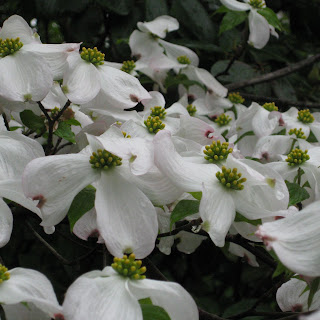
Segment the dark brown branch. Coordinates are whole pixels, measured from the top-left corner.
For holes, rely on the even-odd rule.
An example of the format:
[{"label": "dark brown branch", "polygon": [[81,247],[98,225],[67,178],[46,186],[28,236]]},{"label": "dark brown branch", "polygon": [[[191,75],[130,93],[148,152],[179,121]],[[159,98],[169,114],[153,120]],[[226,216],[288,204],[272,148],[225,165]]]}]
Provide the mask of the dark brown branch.
[{"label": "dark brown branch", "polygon": [[35,236],[43,245],[49,249],[49,250],[62,264],[67,265],[72,265],[76,264],[80,261],[86,258],[92,254],[97,249],[96,247],[92,249],[88,252],[81,256],[73,260],[70,260],[70,261],[66,259],[61,255],[44,239],[33,227],[29,221],[26,221],[26,223],[29,228]]},{"label": "dark brown branch", "polygon": [[194,226],[197,226],[201,224],[202,223],[202,219],[200,218],[193,220],[186,224],[169,232],[159,234],[158,237],[158,238],[172,236],[177,234],[181,231],[192,230],[190,229]]},{"label": "dark brown branch", "polygon": [[4,309],[3,308],[1,304],[0,305],[0,319],[3,320],[7,320]]},{"label": "dark brown branch", "polygon": [[320,108],[320,104],[318,103],[298,101],[294,101],[283,99],[276,98],[272,97],[260,96],[241,92],[239,93],[243,98],[257,102],[265,103],[266,102],[274,102],[276,106],[280,107],[284,107],[293,106],[300,108]]},{"label": "dark brown branch", "polygon": [[10,130],[9,124],[7,120],[6,115],[5,113],[2,114],[3,116],[5,127],[6,127],[9,132]]},{"label": "dark brown branch", "polygon": [[274,268],[278,267],[277,266],[277,262],[272,259],[267,253],[265,253],[258,248],[249,244],[246,239],[245,239],[238,235],[234,236],[233,235],[229,235],[226,237],[226,241],[232,242],[241,246],[259,258],[265,263],[271,267]]},{"label": "dark brown branch", "polygon": [[271,81],[285,76],[297,71],[307,66],[311,65],[319,60],[320,60],[320,54],[318,54],[313,56],[294,64],[292,64],[286,67],[255,78],[226,85],[226,88],[231,91],[234,90],[249,86]]}]

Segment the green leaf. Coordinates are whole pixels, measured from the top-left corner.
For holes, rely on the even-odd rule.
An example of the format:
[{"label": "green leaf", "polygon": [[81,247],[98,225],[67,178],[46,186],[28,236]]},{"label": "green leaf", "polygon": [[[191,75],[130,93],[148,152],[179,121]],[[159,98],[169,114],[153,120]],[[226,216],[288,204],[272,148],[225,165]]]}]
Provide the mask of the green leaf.
[{"label": "green leaf", "polygon": [[278,18],[274,11],[271,9],[266,7],[266,8],[259,9],[257,12],[263,16],[268,22],[271,25],[280,31],[282,31],[283,27],[282,27],[281,23]]},{"label": "green leaf", "polygon": [[195,37],[199,40],[205,40],[213,42],[215,40],[216,30],[214,23],[211,20],[206,10],[199,0],[174,0],[169,14],[173,16],[179,20],[181,26],[179,31],[186,29]]},{"label": "green leaf", "polygon": [[231,10],[226,7],[222,5],[223,6],[221,6],[215,11],[213,15],[220,13],[224,13],[231,12]]},{"label": "green leaf", "polygon": [[75,134],[72,132],[71,127],[71,126],[65,122],[60,122],[57,129],[54,133],[55,135],[64,139],[70,142],[75,143],[76,143],[75,138]]},{"label": "green leaf", "polygon": [[314,296],[317,291],[319,287],[320,282],[320,278],[319,277],[315,279],[314,279],[311,284],[310,289],[309,295],[308,298],[308,309],[309,309],[312,303]]},{"label": "green leaf", "polygon": [[143,320],[171,320],[171,319],[167,312],[161,307],[150,304],[140,304],[141,310],[142,308]]},{"label": "green leaf", "polygon": [[189,192],[189,194],[190,194],[196,199],[200,201],[202,197],[202,192]]},{"label": "green leaf", "polygon": [[71,233],[75,224],[83,215],[94,207],[95,195],[96,190],[93,186],[89,185],[78,193],[75,197],[70,207],[68,212],[68,216],[70,227]]},{"label": "green leaf", "polygon": [[285,180],[289,193],[289,202],[288,206],[294,205],[305,200],[309,198],[310,196],[306,189],[300,186],[296,183],[292,183],[286,180]]},{"label": "green leaf", "polygon": [[310,133],[309,136],[306,141],[311,143],[318,142],[317,138],[315,136],[311,130],[310,129]]},{"label": "green leaf", "polygon": [[239,142],[240,140],[246,136],[250,136],[255,135],[253,131],[249,131],[245,133],[240,136],[234,143],[235,144]]},{"label": "green leaf", "polygon": [[240,213],[236,212],[236,216],[234,221],[237,222],[246,222],[255,226],[261,225],[262,223],[261,219],[254,220],[250,220],[242,215]]},{"label": "green leaf", "polygon": [[226,310],[223,314],[223,318],[228,318],[232,316],[235,316],[239,314],[249,310],[253,307],[257,300],[256,298],[246,298],[234,304],[230,307],[226,309]]},{"label": "green leaf", "polygon": [[127,15],[129,14],[131,10],[133,5],[133,1],[131,0],[97,0],[97,1],[102,7],[111,11],[117,14],[122,15]]},{"label": "green leaf", "polygon": [[149,298],[144,298],[146,299],[141,299],[139,300],[139,304],[147,304],[152,305],[153,304],[151,299]]},{"label": "green leaf", "polygon": [[20,126],[12,126],[11,128],[10,126],[10,131],[14,131],[20,128],[24,128]]},{"label": "green leaf", "polygon": [[201,87],[201,88],[205,90],[205,87],[200,83],[196,81],[190,80],[188,78],[185,74],[180,74],[176,75],[168,74],[167,78],[165,80],[165,87],[168,88],[172,86],[175,86],[180,84],[184,85],[187,89],[191,86],[193,85],[197,85]]},{"label": "green leaf", "polygon": [[199,212],[199,207],[200,201],[190,200],[181,200],[176,206],[172,212],[170,219],[171,221],[171,225],[174,223],[183,219],[186,217]]},{"label": "green leaf", "polygon": [[20,117],[23,124],[30,129],[35,131],[37,132],[41,132],[45,130],[46,129],[45,127],[44,118],[41,117],[35,114],[30,110],[25,110],[20,113]]},{"label": "green leaf", "polygon": [[223,18],[221,24],[220,23],[219,35],[228,30],[232,29],[246,20],[247,16],[247,14],[246,12],[238,11],[229,11],[231,12],[227,12]]},{"label": "green leaf", "polygon": [[146,21],[150,21],[155,19],[157,17],[163,15],[167,15],[168,13],[168,8],[166,0],[146,0],[145,3],[146,17]]},{"label": "green leaf", "polygon": [[63,121],[65,123],[71,125],[77,126],[81,126],[81,123],[75,119],[73,118]]},{"label": "green leaf", "polygon": [[284,273],[287,280],[288,279],[293,275],[293,272],[287,268],[287,267],[282,264],[282,262],[277,259],[278,263],[276,269],[272,275],[272,279],[275,278]]}]

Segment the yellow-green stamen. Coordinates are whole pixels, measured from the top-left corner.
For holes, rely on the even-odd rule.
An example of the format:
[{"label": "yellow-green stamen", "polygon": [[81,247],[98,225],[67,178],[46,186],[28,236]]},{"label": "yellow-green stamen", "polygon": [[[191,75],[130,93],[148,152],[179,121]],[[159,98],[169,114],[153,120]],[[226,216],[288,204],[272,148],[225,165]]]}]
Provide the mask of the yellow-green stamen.
[{"label": "yellow-green stamen", "polygon": [[253,8],[260,9],[264,8],[265,4],[266,3],[262,0],[250,0],[249,3]]},{"label": "yellow-green stamen", "polygon": [[294,129],[290,129],[289,134],[290,135],[294,135],[297,137],[295,138],[302,139],[306,139],[306,137],[303,131],[302,132],[302,128],[299,129],[295,128]]},{"label": "yellow-green stamen", "polygon": [[310,113],[309,109],[303,109],[305,110],[300,110],[298,113],[297,119],[302,122],[305,123],[313,123],[314,121],[314,116]]},{"label": "yellow-green stamen", "polygon": [[191,64],[191,62],[189,58],[186,56],[185,55],[177,57],[177,61],[181,64]]},{"label": "yellow-green stamen", "polygon": [[131,138],[131,135],[129,135],[124,131],[122,131],[122,133],[125,139],[126,138]]},{"label": "yellow-green stamen", "polygon": [[308,153],[308,150],[303,151],[300,149],[296,148],[289,153],[286,160],[284,161],[288,162],[288,165],[291,166],[297,166],[302,164],[311,158],[310,157],[307,153]]},{"label": "yellow-green stamen", "polygon": [[145,266],[141,267],[143,261],[139,260],[135,260],[135,256],[133,253],[128,256],[124,254],[123,258],[118,258],[116,257],[112,260],[115,262],[111,265],[114,270],[124,277],[127,277],[133,280],[141,280],[147,278],[145,277],[147,276],[143,275],[146,271],[146,267]]},{"label": "yellow-green stamen", "polygon": [[166,114],[165,108],[164,108],[160,106],[155,106],[155,107],[150,109],[151,113],[150,114],[151,117],[156,117],[157,115],[160,119],[164,119]]},{"label": "yellow-green stamen", "polygon": [[276,106],[274,102],[270,103],[265,103],[262,107],[268,111],[270,112],[274,111],[278,111],[278,107]]},{"label": "yellow-green stamen", "polygon": [[97,152],[93,152],[91,156],[89,161],[91,164],[93,169],[102,169],[107,170],[116,166],[120,166],[122,163],[122,158],[119,157],[111,153],[106,150],[98,149]]},{"label": "yellow-green stamen", "polygon": [[14,54],[16,52],[20,50],[24,43],[20,42],[20,38],[19,37],[15,39],[8,39],[8,38],[4,40],[0,39],[0,57],[2,57],[2,58],[8,55]]},{"label": "yellow-green stamen", "polygon": [[217,179],[219,180],[222,185],[229,189],[239,190],[243,190],[244,188],[243,184],[242,183],[246,181],[246,178],[241,178],[242,174],[237,172],[237,168],[229,169],[227,169],[224,165],[222,168],[222,172],[218,171],[216,174]]},{"label": "yellow-green stamen", "polygon": [[221,127],[229,124],[232,119],[232,118],[227,115],[223,113],[224,114],[222,114],[215,119],[214,122],[216,123]]},{"label": "yellow-green stamen", "polygon": [[123,71],[129,74],[133,71],[136,66],[134,61],[132,60],[127,60],[129,61],[124,61],[122,66],[121,69]]},{"label": "yellow-green stamen", "polygon": [[165,128],[165,123],[164,125],[158,116],[154,117],[149,116],[144,122],[149,132],[152,133],[156,134],[156,133]]},{"label": "yellow-green stamen", "polygon": [[95,65],[95,66],[102,65],[104,64],[104,60],[105,54],[104,54],[99,51],[98,51],[97,47],[92,48],[94,49],[88,48],[88,49],[84,47],[82,49],[81,55],[80,53],[82,59]]},{"label": "yellow-green stamen", "polygon": [[221,161],[227,159],[227,158],[230,152],[231,154],[233,150],[232,148],[228,148],[229,146],[229,142],[225,142],[221,143],[218,139],[218,141],[213,141],[211,145],[209,145],[205,146],[205,150],[203,150],[204,155],[205,154],[204,158],[209,162],[212,163],[216,163]]},{"label": "yellow-green stamen", "polygon": [[229,93],[228,95],[228,99],[234,104],[241,104],[245,101],[243,97],[237,92],[232,92],[234,93]]},{"label": "yellow-green stamen", "polygon": [[194,105],[190,104],[187,106],[187,110],[190,116],[194,116],[197,111],[196,107]]},{"label": "yellow-green stamen", "polygon": [[7,268],[1,264],[0,265],[0,284],[5,281],[6,281],[10,279],[10,273],[9,273]]}]

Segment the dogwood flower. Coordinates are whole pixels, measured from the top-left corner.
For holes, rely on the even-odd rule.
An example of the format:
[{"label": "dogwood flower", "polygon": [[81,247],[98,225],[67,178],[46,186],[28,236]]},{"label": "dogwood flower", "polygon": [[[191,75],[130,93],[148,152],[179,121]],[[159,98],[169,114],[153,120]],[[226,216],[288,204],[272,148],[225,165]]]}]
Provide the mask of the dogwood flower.
[{"label": "dogwood flower", "polygon": [[38,36],[34,35],[32,30],[23,18],[17,15],[13,15],[4,22],[0,32],[0,96],[8,100],[21,102],[30,101],[40,101],[46,96],[52,85],[53,79],[61,79],[66,62],[66,58],[70,52],[79,48],[79,44],[42,44]]},{"label": "dogwood flower", "polygon": [[289,196],[286,185],[280,175],[272,170],[268,170],[262,165],[254,161],[244,160],[238,160],[229,155],[226,160],[226,164],[220,169],[216,164],[201,164],[188,162],[176,152],[168,131],[163,130],[158,133],[154,139],[155,149],[155,162],[161,172],[167,176],[176,186],[186,192],[197,192],[202,191],[202,198],[200,204],[199,212],[203,222],[203,229],[208,232],[213,242],[218,246],[224,246],[226,234],[234,220],[237,211],[249,219],[256,219],[269,216],[282,215],[288,205]]},{"label": "dogwood flower", "polygon": [[[109,251],[115,255],[120,255],[124,252],[134,252],[139,257],[145,257],[153,250],[158,229],[156,213],[154,206],[144,193],[131,181],[128,173],[130,164],[139,171],[139,167],[143,162],[143,157],[135,155],[130,163],[130,158],[123,159],[106,150],[108,146],[104,146],[105,140],[101,138],[87,135],[89,146],[80,153],[45,157],[33,160],[26,167],[23,177],[23,186],[26,196],[38,201],[38,206],[41,210],[42,226],[53,226],[61,221],[67,213],[75,195],[84,188],[94,182],[96,189],[95,205],[97,216],[97,224],[101,235],[104,240]],[[135,143],[137,149],[141,148],[141,139]]]},{"label": "dogwood flower", "polygon": [[258,10],[266,7],[265,0],[245,0],[245,2],[242,2],[234,0],[220,0],[222,4],[231,10],[238,11],[246,11],[250,10],[249,17],[249,27],[250,33],[248,43],[253,45],[256,49],[262,49],[266,45],[269,40],[271,34],[276,37],[278,37],[278,35],[275,31],[274,27],[270,25],[266,19],[258,12]]},{"label": "dogwood flower", "polygon": [[104,54],[97,50],[97,48],[92,49],[82,48],[81,54],[74,52],[70,54],[67,60],[68,66],[64,74],[62,89],[70,101],[77,104],[85,104],[89,102],[99,108],[103,109],[109,106],[111,107],[124,109],[134,107],[140,100],[150,98],[149,94],[140,83],[138,79],[125,72],[104,64]]},{"label": "dogwood flower", "polygon": [[111,267],[107,267],[100,271],[92,271],[82,275],[70,286],[66,294],[63,304],[63,313],[66,320],[83,320],[88,318],[98,320],[116,319],[123,320],[143,320],[142,311],[138,300],[143,299],[150,298],[153,304],[162,307],[168,314],[170,319],[179,320],[195,320],[199,319],[198,310],[196,305],[189,293],[177,283],[147,279],[142,274],[146,271],[146,267],[141,267],[141,261],[134,261],[135,257],[132,253],[129,257],[125,255],[122,259],[118,258],[114,258],[114,262]]}]

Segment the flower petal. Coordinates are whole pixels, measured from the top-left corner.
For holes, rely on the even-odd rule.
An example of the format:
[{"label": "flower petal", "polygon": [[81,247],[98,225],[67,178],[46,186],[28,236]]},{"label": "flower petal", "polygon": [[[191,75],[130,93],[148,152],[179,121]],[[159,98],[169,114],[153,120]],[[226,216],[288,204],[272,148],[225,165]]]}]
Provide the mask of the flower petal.
[{"label": "flower petal", "polygon": [[150,97],[148,92],[140,83],[138,79],[120,70],[110,67],[101,64],[98,68],[101,84],[101,88],[106,98],[105,102],[106,106],[124,109],[130,108],[135,106],[139,102],[144,99],[149,99]]},{"label": "flower petal", "polygon": [[154,139],[155,151],[155,163],[161,172],[165,175],[177,186],[183,191],[189,192],[190,191],[201,191],[203,182],[207,182],[210,183],[215,174],[219,169],[217,166],[204,164],[190,163],[183,158],[176,152],[172,141],[170,131],[162,130],[157,133]]},{"label": "flower petal", "polygon": [[270,36],[270,30],[269,25],[266,19],[260,14],[255,10],[251,10],[249,14],[249,27],[250,33],[248,41],[248,43],[253,45],[256,49],[261,49],[266,45],[269,40]]},{"label": "flower petal", "polygon": [[320,276],[319,263],[320,265],[320,253],[319,246],[320,236],[319,232],[320,222],[319,208],[320,202],[317,201],[306,207],[302,210],[285,218],[272,222],[262,224],[256,233],[265,243],[268,249],[272,247],[283,264],[293,271],[302,275],[314,277]]},{"label": "flower petal", "polygon": [[9,55],[1,59],[0,60],[0,95],[9,100],[25,102],[26,100],[41,101],[47,94],[52,86],[53,78],[52,74],[44,58],[34,53],[24,51],[21,49],[13,55]]},{"label": "flower petal", "polygon": [[100,172],[91,168],[88,156],[83,154],[71,154],[65,155],[50,156],[42,158],[38,158],[32,161],[27,165],[23,175],[22,182],[24,191],[26,196],[35,200],[39,200],[38,205],[41,211],[43,221],[40,225],[47,226],[52,226],[60,222],[65,216],[76,194],[88,185],[99,178]]},{"label": "flower petal", "polygon": [[170,16],[164,15],[158,17],[152,21],[148,22],[138,22],[137,25],[140,30],[146,33],[151,33],[156,35],[161,38],[165,37],[167,32],[170,32],[178,29],[179,27],[179,22],[174,18]]},{"label": "flower petal", "polygon": [[6,245],[9,241],[11,236],[13,224],[13,219],[12,214],[10,209],[7,205],[3,200],[4,199],[0,198],[0,248],[1,248]]},{"label": "flower petal", "polygon": [[240,2],[235,0],[220,0],[221,3],[229,9],[235,11],[245,11],[250,10],[251,6],[249,4]]},{"label": "flower petal", "polygon": [[234,220],[236,214],[234,201],[232,195],[232,190],[231,192],[222,186],[220,184],[217,179],[217,183],[213,184],[209,187],[204,185],[202,191],[202,198],[200,203],[199,212],[201,217],[203,221],[203,226],[210,236],[210,237],[215,244],[220,247],[223,247],[225,243],[225,238],[230,227]]},{"label": "flower petal", "polygon": [[67,66],[67,58],[70,52],[74,51],[77,52],[79,51],[80,45],[79,43],[74,43],[52,44],[43,44],[32,43],[32,44],[23,46],[23,51],[29,51],[37,54],[43,57],[49,66],[51,71],[53,75],[54,80],[59,80],[63,78],[64,71]]},{"label": "flower petal", "polygon": [[19,37],[21,42],[25,45],[25,44],[32,43],[37,43],[37,42],[34,37],[33,31],[27,23],[21,16],[17,15],[13,15],[4,21],[3,26],[0,30],[0,38],[3,39],[15,39]]},{"label": "flower petal", "polygon": [[20,268],[9,270],[10,275],[10,279],[1,283],[0,297],[0,301],[5,304],[16,304],[22,302],[31,302],[38,308],[52,317],[57,313],[61,313],[61,307],[60,307],[51,284],[49,280],[41,273],[35,270]]},{"label": "flower petal", "polygon": [[103,272],[93,271],[79,277],[69,288],[66,294],[63,306],[63,312],[66,319],[71,320],[83,320],[87,319],[104,320],[110,319],[127,320],[143,320],[142,313],[138,300],[127,290],[127,284],[128,280],[117,275],[107,276]]},{"label": "flower petal", "polygon": [[150,201],[144,193],[129,181],[124,179],[116,170],[122,167],[101,173],[101,178],[97,183],[97,187],[95,204],[97,215],[97,224],[101,235],[104,240],[109,251],[112,255],[120,257],[125,252],[134,252],[137,258],[143,258],[150,254],[154,247],[158,229],[157,215],[155,209]]},{"label": "flower petal", "polygon": [[78,104],[84,104],[94,99],[100,90],[101,87],[99,74],[97,68],[92,64],[87,62],[81,58],[79,53],[70,54],[67,60],[69,66],[64,75],[63,84],[64,92],[71,102]]},{"label": "flower petal", "polygon": [[189,293],[180,285],[176,283],[170,282],[152,280],[148,279],[136,281],[128,281],[128,287],[129,291],[138,299],[142,299],[150,297],[153,304],[161,307],[165,309],[169,315],[170,319],[179,320],[198,320],[199,316],[198,309],[194,301]]}]

